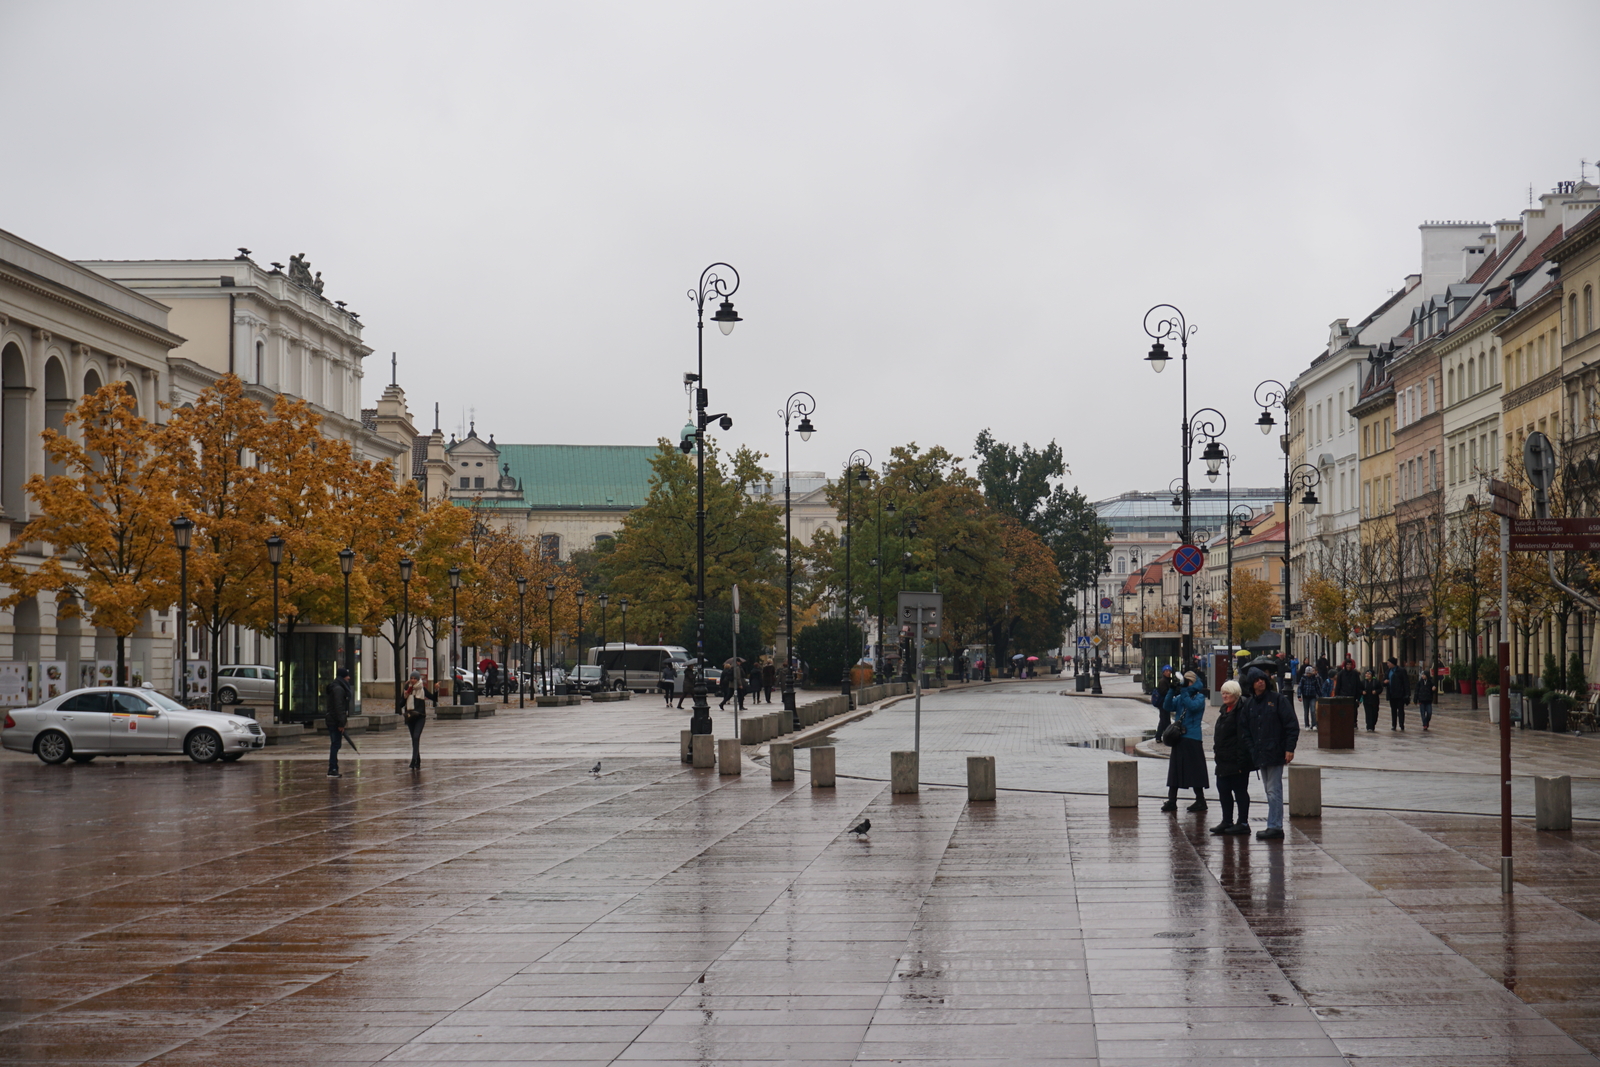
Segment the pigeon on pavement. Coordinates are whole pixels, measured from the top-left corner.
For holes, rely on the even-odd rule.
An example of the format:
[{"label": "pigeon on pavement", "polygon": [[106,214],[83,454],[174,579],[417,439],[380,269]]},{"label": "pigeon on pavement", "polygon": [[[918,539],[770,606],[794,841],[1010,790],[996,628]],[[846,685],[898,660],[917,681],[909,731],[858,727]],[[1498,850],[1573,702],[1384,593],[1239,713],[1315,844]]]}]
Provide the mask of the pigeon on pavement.
[{"label": "pigeon on pavement", "polygon": [[590,774],[594,776],[599,776],[601,769],[601,762],[597,761],[590,771]]},{"label": "pigeon on pavement", "polygon": [[867,835],[871,828],[871,824],[870,819],[863,819],[859,824],[851,828],[848,832],[855,835]]}]

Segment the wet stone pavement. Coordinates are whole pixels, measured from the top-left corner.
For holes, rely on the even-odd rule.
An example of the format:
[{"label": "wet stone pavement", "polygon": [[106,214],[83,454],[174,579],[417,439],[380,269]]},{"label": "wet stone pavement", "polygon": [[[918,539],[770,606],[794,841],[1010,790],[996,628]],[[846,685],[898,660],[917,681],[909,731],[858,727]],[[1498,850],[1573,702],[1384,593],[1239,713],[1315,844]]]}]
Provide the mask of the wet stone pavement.
[{"label": "wet stone pavement", "polygon": [[[434,752],[414,775],[393,735],[368,736],[340,780],[327,779],[311,745],[226,766],[141,759],[65,767],[0,761],[0,1063],[107,1064],[633,1063],[1206,1064],[1559,1065],[1600,1063],[1600,829],[1589,822],[1566,834],[1517,829],[1519,891],[1508,901],[1497,892],[1498,824],[1481,816],[1354,810],[1294,823],[1283,843],[1209,836],[1218,813],[1161,815],[1153,802],[1109,812],[1103,795],[1005,790],[994,804],[967,804],[964,790],[932,787],[895,797],[884,782],[842,777],[833,791],[771,781],[753,760],[740,777],[690,769],[675,761],[677,717],[643,701],[429,725]],[[865,815],[874,827],[862,840],[843,832]]]}]

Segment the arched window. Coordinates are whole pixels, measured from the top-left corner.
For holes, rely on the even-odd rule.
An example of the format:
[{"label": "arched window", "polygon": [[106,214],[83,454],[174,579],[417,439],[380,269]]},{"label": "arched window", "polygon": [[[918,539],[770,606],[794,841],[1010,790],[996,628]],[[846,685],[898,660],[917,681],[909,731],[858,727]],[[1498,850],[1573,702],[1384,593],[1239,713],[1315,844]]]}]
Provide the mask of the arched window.
[{"label": "arched window", "polygon": [[1585,334],[1592,332],[1594,328],[1593,289],[1592,285],[1585,285],[1583,293],[1584,327]]},{"label": "arched window", "polygon": [[264,364],[264,342],[258,339],[255,344],[255,380],[256,384],[263,384]]},{"label": "arched window", "polygon": [[1117,570],[1117,574],[1122,575],[1126,574],[1127,561],[1124,557],[1118,556],[1116,564]]},{"label": "arched window", "polygon": [[1466,374],[1466,395],[1471,396],[1476,390],[1476,371],[1475,360],[1469,359],[1466,365],[1467,369]]},{"label": "arched window", "polygon": [[1456,388],[1454,368],[1447,370],[1446,380],[1447,382],[1447,402],[1453,404],[1456,398],[1455,395]]},{"label": "arched window", "polygon": [[1569,342],[1577,337],[1578,319],[1577,320],[1578,298],[1577,293],[1569,295],[1568,308],[1568,323],[1567,338]]}]

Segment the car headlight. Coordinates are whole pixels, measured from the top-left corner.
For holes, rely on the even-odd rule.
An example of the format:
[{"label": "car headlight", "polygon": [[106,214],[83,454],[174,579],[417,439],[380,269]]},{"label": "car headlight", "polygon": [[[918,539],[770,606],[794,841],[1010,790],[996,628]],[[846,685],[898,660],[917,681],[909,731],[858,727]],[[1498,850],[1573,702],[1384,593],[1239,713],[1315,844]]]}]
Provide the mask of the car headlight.
[{"label": "car headlight", "polygon": [[246,724],[238,721],[229,720],[228,724],[231,730],[235,732],[245,732],[247,728]]}]

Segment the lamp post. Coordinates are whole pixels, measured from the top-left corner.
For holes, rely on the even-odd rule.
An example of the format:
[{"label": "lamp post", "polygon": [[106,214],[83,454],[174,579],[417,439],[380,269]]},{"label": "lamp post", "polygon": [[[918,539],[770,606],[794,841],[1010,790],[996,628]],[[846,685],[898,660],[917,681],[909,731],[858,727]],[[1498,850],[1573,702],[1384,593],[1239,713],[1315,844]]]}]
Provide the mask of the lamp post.
[{"label": "lamp post", "polygon": [[883,539],[884,529],[883,515],[886,509],[891,518],[895,513],[897,508],[892,500],[885,506],[882,499],[884,485],[879,481],[877,528],[878,536],[877,579],[877,654],[875,662],[875,674],[880,681],[886,680],[884,645],[885,620],[883,587],[884,553]]},{"label": "lamp post", "polygon": [[855,662],[859,657],[859,649],[854,647],[855,639],[852,634],[854,613],[853,599],[851,525],[852,514],[851,501],[851,482],[856,481],[864,490],[870,482],[869,468],[873,461],[870,453],[863,449],[857,449],[848,456],[844,476],[845,498],[844,535],[843,542],[846,572],[843,639],[847,647],[840,693],[846,698],[846,708],[853,708],[851,671]]},{"label": "lamp post", "polygon": [[1283,584],[1282,608],[1284,623],[1281,647],[1285,661],[1289,660],[1292,643],[1292,630],[1290,624],[1290,553],[1291,531],[1289,521],[1289,510],[1292,492],[1290,462],[1290,429],[1287,411],[1288,387],[1273,379],[1268,379],[1256,385],[1252,398],[1262,409],[1256,425],[1263,435],[1271,434],[1277,422],[1270,411],[1275,407],[1284,413],[1284,430],[1278,437],[1283,458],[1283,485],[1285,542],[1281,567]]},{"label": "lamp post", "polygon": [[452,695],[458,705],[460,700],[456,697],[457,683],[454,673],[459,667],[458,630],[458,594],[461,582],[461,568],[453,565],[447,572],[451,592],[452,606],[451,651]]},{"label": "lamp post", "polygon": [[354,687],[353,661],[350,640],[349,584],[356,552],[347,547],[338,552],[343,583],[343,645],[345,652],[345,668],[351,671],[352,685]]},{"label": "lamp post", "polygon": [[581,667],[583,663],[583,609],[587,591],[580,587],[575,594],[577,609],[576,641],[577,645],[575,661],[575,672],[581,676]]},{"label": "lamp post", "polygon": [[795,416],[799,416],[798,432],[803,442],[809,440],[815,429],[808,416],[815,411],[815,400],[809,393],[801,391],[791,394],[780,414],[784,421],[784,450],[785,578],[784,643],[781,682],[782,708],[793,717],[793,728],[798,730],[800,726],[797,712],[793,673],[793,638],[792,589],[793,583],[790,446],[790,425]]},{"label": "lamp post", "polygon": [[410,620],[409,615],[409,583],[413,575],[414,561],[406,556],[399,559],[399,572],[402,583],[403,601],[400,632],[396,634],[396,679],[395,690],[396,712],[403,714],[403,680],[404,668],[409,657]]},{"label": "lamp post", "polygon": [[545,693],[549,695],[554,694],[554,673],[553,662],[555,635],[553,617],[553,606],[556,594],[556,585],[552,579],[545,584],[545,590],[547,594],[547,641],[544,672],[545,678]]},{"label": "lamp post", "polygon": [[178,607],[179,659],[175,689],[178,693],[177,699],[187,706],[188,700],[187,660],[188,656],[188,621],[187,570],[186,561],[194,523],[183,514],[171,520],[175,544],[180,556],[180,595]]},{"label": "lamp post", "polygon": [[[715,418],[724,431],[732,429],[733,419],[725,413],[707,414],[708,392],[704,385],[703,348],[705,304],[708,298],[720,298],[720,305],[712,317],[724,335],[729,335],[741,319],[729,299],[739,287],[739,273],[728,264],[719,262],[706,267],[696,287],[687,293],[697,310],[697,371],[694,377],[696,418],[693,440],[685,436],[681,446],[685,452],[695,448],[701,461],[697,464],[696,521],[696,670],[691,723],[691,735],[712,734],[712,723],[705,682],[705,501],[704,484],[705,428]],[[718,268],[725,268],[732,281],[718,273]],[[547,587],[553,601],[553,587]]]},{"label": "lamp post", "polygon": [[[625,658],[627,638],[626,617],[629,604],[627,596],[622,596],[619,601],[619,605],[622,616],[621,625],[621,646],[620,654]],[[626,688],[626,669],[625,665],[623,669],[624,675],[624,685]]]},{"label": "lamp post", "polygon": [[607,642],[607,609],[610,595],[606,592],[600,592],[597,597],[602,613],[602,638],[600,646],[601,653],[597,658],[601,663],[600,680],[603,686],[607,677],[607,672],[604,665]]},{"label": "lamp post", "polygon": [[519,576],[515,579],[518,591],[519,616],[518,659],[518,693],[519,709],[525,708],[524,679],[526,673],[525,610],[525,598],[528,580],[525,576]]},{"label": "lamp post", "polygon": [[1234,637],[1234,606],[1233,577],[1235,528],[1240,536],[1248,537],[1252,531],[1250,520],[1254,517],[1253,509],[1248,505],[1242,504],[1229,509],[1228,520],[1226,587],[1228,621],[1227,638],[1229,661],[1229,676],[1232,677],[1236,657],[1233,649]]},{"label": "lamp post", "polygon": [[277,723],[280,710],[280,690],[278,677],[281,666],[281,634],[279,596],[279,570],[283,555],[284,539],[275,534],[265,540],[269,561],[273,570],[273,626],[274,630],[273,701],[273,721]]},{"label": "lamp post", "polygon": [[[1180,539],[1183,545],[1192,544],[1189,466],[1195,441],[1204,438],[1210,440],[1204,456],[1211,471],[1223,460],[1217,439],[1226,428],[1226,419],[1215,409],[1202,409],[1191,418],[1188,408],[1187,365],[1187,341],[1198,328],[1189,324],[1181,310],[1170,304],[1159,304],[1147,311],[1143,321],[1144,331],[1155,340],[1146,359],[1157,373],[1161,372],[1170,357],[1161,341],[1175,338],[1179,341],[1182,384],[1181,462],[1181,516]],[[1192,603],[1186,611],[1180,603],[1183,663],[1188,670],[1193,664],[1193,622]],[[1207,415],[1214,416],[1217,422],[1200,418]],[[1152,316],[1157,316],[1152,329]]]}]

